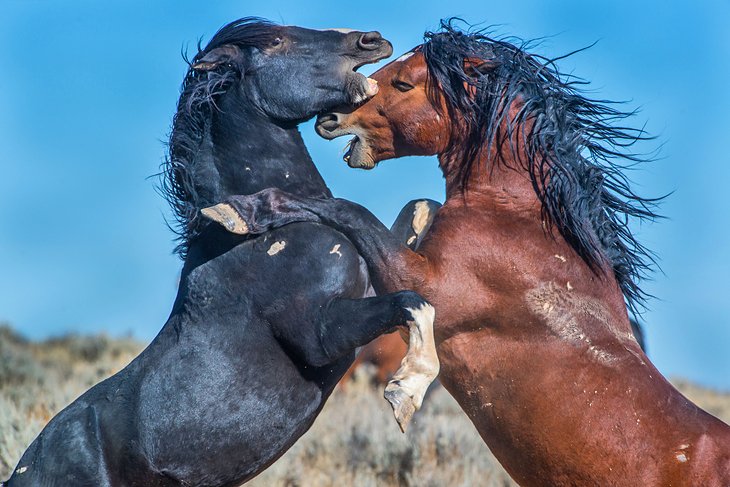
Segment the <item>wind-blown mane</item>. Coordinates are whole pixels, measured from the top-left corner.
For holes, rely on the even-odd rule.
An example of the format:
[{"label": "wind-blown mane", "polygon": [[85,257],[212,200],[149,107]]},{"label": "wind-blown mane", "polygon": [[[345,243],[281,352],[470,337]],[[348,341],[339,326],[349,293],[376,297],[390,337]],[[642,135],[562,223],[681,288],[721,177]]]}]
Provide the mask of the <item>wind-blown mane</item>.
[{"label": "wind-blown mane", "polygon": [[[651,139],[641,130],[616,125],[634,114],[617,110],[614,102],[588,99],[579,89],[586,81],[560,73],[555,64],[555,60],[527,53],[530,43],[518,41],[519,46],[507,41],[493,38],[483,31],[465,32],[455,28],[452,19],[442,22],[440,32],[427,32],[422,46],[429,72],[429,93],[432,98],[443,95],[450,114],[458,114],[461,121],[454,125],[463,134],[459,140],[460,171],[458,177],[463,185],[479,164],[479,156],[485,151],[497,150],[499,163],[507,163],[503,149],[510,150],[514,160],[528,172],[542,207],[542,216],[549,230],[556,228],[594,272],[600,272],[610,264],[631,311],[637,313],[648,296],[639,286],[639,281],[655,264],[653,254],[638,242],[630,227],[630,221],[659,218],[653,210],[659,199],[646,199],[635,194],[622,170],[646,159],[626,150],[637,141]],[[485,64],[472,71],[465,65],[481,59]],[[517,112],[510,116],[510,107],[518,106]]]},{"label": "wind-blown mane", "polygon": [[259,47],[268,44],[276,35],[276,24],[254,17],[248,17],[231,22],[219,30],[203,49],[198,42],[198,51],[191,61],[185,57],[188,69],[182,84],[181,93],[173,120],[167,153],[160,175],[159,191],[168,202],[173,210],[174,220],[169,226],[177,236],[178,244],[175,251],[184,259],[190,240],[198,234],[203,225],[198,214],[202,206],[216,203],[206,199],[213,196],[196,182],[196,157],[209,127],[211,116],[216,107],[215,98],[224,93],[233,82],[239,80],[242,75],[237,66],[231,64],[221,66],[216,69],[203,72],[195,70],[191,67],[213,49],[228,44],[243,48],[252,46]]}]

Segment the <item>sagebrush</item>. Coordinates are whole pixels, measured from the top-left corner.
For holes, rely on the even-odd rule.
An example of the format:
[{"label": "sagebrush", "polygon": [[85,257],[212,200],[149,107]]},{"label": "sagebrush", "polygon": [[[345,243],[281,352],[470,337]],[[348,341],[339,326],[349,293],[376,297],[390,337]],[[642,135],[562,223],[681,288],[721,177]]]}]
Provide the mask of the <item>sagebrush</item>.
[{"label": "sagebrush", "polygon": [[[347,387],[336,390],[312,428],[277,462],[247,485],[260,487],[359,486],[516,486],[493,457],[466,416],[443,388],[435,386],[405,435],[401,434],[380,389],[370,386],[370,372],[361,369]],[[6,326],[0,326],[0,479],[7,478],[24,450],[51,417],[92,385],[123,368],[143,348],[143,344],[128,338],[111,338],[104,336],[70,336],[38,342],[27,341]],[[730,418],[730,395],[704,389],[684,381],[674,381],[680,390],[704,408],[727,422]]]}]

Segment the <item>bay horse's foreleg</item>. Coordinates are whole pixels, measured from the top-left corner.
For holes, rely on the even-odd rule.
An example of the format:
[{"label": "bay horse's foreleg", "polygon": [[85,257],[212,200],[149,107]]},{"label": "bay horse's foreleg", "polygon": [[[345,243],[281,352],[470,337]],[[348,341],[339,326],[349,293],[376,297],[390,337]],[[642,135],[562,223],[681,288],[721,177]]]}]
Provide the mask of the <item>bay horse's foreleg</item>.
[{"label": "bay horse's foreleg", "polygon": [[391,233],[411,250],[417,250],[420,244],[430,228],[438,210],[442,205],[434,200],[426,199],[417,199],[409,202],[403,207],[390,229]]},{"label": "bay horse's foreleg", "polygon": [[204,216],[219,223],[233,233],[242,234],[259,234],[295,222],[316,222],[325,224],[343,233],[355,246],[368,265],[374,289],[380,294],[398,290],[415,288],[430,278],[430,268],[428,260],[422,255],[411,250],[370,212],[362,206],[346,200],[330,198],[323,199],[300,197],[274,188],[270,188],[251,195],[230,196],[223,203],[201,210]]}]

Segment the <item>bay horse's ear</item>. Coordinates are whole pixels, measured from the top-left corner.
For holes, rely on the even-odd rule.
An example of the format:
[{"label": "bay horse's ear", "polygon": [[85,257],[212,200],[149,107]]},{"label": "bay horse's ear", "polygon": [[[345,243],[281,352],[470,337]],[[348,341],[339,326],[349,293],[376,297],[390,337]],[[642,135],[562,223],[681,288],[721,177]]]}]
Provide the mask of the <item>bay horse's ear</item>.
[{"label": "bay horse's ear", "polygon": [[466,58],[464,62],[464,71],[467,76],[471,77],[475,77],[479,75],[479,74],[484,75],[494,69],[497,65],[496,61],[491,60],[487,60],[476,58]]},{"label": "bay horse's ear", "polygon": [[220,47],[214,48],[203,57],[195,62],[191,67],[197,71],[211,71],[222,65],[232,63],[236,64],[241,54],[241,50],[235,45],[226,44]]}]

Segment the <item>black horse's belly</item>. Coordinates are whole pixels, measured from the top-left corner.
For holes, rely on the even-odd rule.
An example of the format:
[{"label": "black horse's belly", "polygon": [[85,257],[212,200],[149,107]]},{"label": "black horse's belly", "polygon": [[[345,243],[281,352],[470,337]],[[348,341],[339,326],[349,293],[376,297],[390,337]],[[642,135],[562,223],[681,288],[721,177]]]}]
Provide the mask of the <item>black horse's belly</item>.
[{"label": "black horse's belly", "polygon": [[190,276],[190,295],[194,302],[212,302],[200,309],[191,309],[188,319],[201,324],[181,326],[180,347],[162,347],[153,367],[141,383],[139,407],[140,442],[154,467],[173,478],[192,484],[217,485],[225,479],[245,480],[257,474],[287,450],[311,425],[334,386],[350,365],[354,354],[324,368],[310,368],[277,340],[277,325],[315,328],[322,309],[332,299],[338,297],[363,297],[368,285],[361,260],[350,243],[339,232],[314,224],[295,224],[243,243],[194,271]]}]

